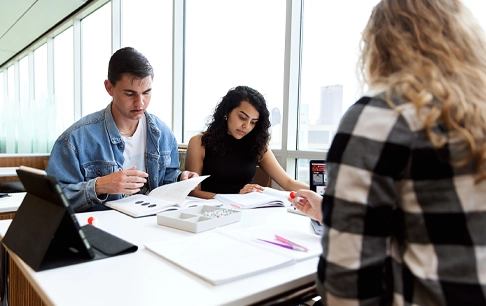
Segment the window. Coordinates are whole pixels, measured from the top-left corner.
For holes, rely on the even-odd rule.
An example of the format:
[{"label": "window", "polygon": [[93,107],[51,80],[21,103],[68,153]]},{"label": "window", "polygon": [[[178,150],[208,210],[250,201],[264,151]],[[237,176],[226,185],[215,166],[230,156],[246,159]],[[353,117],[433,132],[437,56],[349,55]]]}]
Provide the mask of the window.
[{"label": "window", "polygon": [[[154,76],[151,102],[147,110],[151,113],[157,116],[169,126],[172,124],[172,1],[161,1],[157,3],[157,9],[146,9],[153,4],[153,0],[124,0],[122,10],[122,41],[123,47],[131,46],[146,56],[154,69]],[[140,25],[140,18],[135,18],[132,16],[143,16],[143,29]]]},{"label": "window", "polygon": [[[5,153],[17,153],[17,143],[16,139],[17,137],[16,114],[18,114],[18,103],[16,103],[15,94],[15,65],[11,65],[6,71],[7,83],[6,89],[7,91],[5,95],[6,99],[5,103],[7,110],[5,117],[4,116],[5,125],[8,129],[9,133],[6,134]],[[7,129],[4,130],[7,131]]]},{"label": "window", "polygon": [[[35,134],[34,138],[36,141],[33,148],[35,153],[43,153],[50,152],[51,148],[48,144],[48,136],[47,128],[49,125],[49,119],[51,119],[49,98],[48,93],[48,76],[47,49],[47,45],[45,44],[34,51],[34,101],[33,110],[35,114],[44,113],[48,115],[44,117],[36,116],[36,128],[34,132]],[[57,136],[51,135],[51,138],[57,138]]]},{"label": "window", "polygon": [[17,128],[18,132],[18,148],[17,153],[32,153],[32,146],[33,132],[34,130],[32,125],[34,117],[34,113],[31,109],[30,104],[29,72],[29,60],[27,55],[19,61],[19,79],[20,83],[19,94],[19,111],[17,115],[19,120],[16,121]]},{"label": "window", "polygon": [[281,136],[281,126],[277,120],[281,118],[283,99],[286,1],[277,0],[240,0],[236,1],[216,0],[201,1],[197,0],[186,0],[186,7],[185,89],[184,137],[183,141],[187,143],[191,137],[205,129],[206,119],[211,115],[214,108],[228,90],[239,85],[247,85],[259,91],[266,98],[270,113],[274,114],[272,132],[272,147],[280,148]]},{"label": "window", "polygon": [[347,1],[340,1],[306,0],[304,4],[301,86],[298,150],[325,150],[329,148],[342,115],[359,97],[359,86],[356,75],[356,70],[361,32],[364,28],[369,18],[372,8],[380,1],[374,0],[354,1],[352,10]]},{"label": "window", "polygon": [[[111,98],[105,89],[104,82],[107,78],[107,73],[108,65],[111,54],[111,5],[109,2],[81,21],[82,33],[82,58],[81,62],[82,76],[82,116],[104,109],[110,102]],[[137,16],[137,20],[141,21],[140,16]]]},{"label": "window", "polygon": [[472,14],[483,29],[484,30],[486,30],[486,20],[485,16],[486,8],[486,2],[484,1],[470,0],[463,0],[464,4],[468,7]]},{"label": "window", "polygon": [[[7,104],[4,98],[6,93],[6,90],[4,90],[4,72],[0,72],[0,114],[4,114],[0,117],[0,131],[5,131],[7,130],[7,122],[5,114],[7,113],[8,109],[6,104]],[[0,153],[5,153],[6,151],[6,140],[7,134],[4,132],[0,134]]]},{"label": "window", "polygon": [[74,122],[74,62],[73,39],[73,28],[69,26],[69,28],[57,36],[53,39],[54,51],[54,84],[55,116],[52,117],[56,123],[56,134],[59,135]]}]

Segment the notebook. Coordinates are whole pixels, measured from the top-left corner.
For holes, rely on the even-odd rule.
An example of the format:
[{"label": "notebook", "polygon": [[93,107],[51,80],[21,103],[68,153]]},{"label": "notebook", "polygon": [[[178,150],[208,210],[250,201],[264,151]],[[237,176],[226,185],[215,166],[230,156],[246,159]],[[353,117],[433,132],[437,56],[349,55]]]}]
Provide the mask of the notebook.
[{"label": "notebook", "polygon": [[[306,259],[319,256],[322,252],[319,236],[291,229],[276,228],[269,226],[259,226],[232,230],[224,230],[208,232],[203,235],[198,235],[166,241],[145,243],[146,248],[165,259],[214,285],[219,285],[293,264]],[[307,252],[292,250],[257,240],[262,239],[278,242],[273,238],[276,233],[290,240],[308,248]]]},{"label": "notebook", "polygon": [[153,189],[148,195],[136,194],[119,200],[109,201],[105,203],[106,206],[136,218],[153,215],[164,211],[181,209],[182,208],[188,208],[194,205],[203,204],[203,200],[198,203],[193,200],[187,200],[187,196],[198,184],[209,176],[203,176],[195,177],[185,180],[164,185]]},{"label": "notebook", "polygon": [[22,166],[16,171],[27,193],[8,229],[2,243],[15,253],[34,270],[38,271],[90,261],[135,252],[139,247],[91,225],[80,227],[72,209],[56,178],[48,175],[42,170]]},{"label": "notebook", "polygon": [[289,192],[277,190],[272,188],[266,187],[263,192],[254,192],[243,194],[217,194],[214,198],[226,204],[234,207],[240,209],[248,209],[270,207],[281,207],[290,206],[291,203],[287,200]]}]

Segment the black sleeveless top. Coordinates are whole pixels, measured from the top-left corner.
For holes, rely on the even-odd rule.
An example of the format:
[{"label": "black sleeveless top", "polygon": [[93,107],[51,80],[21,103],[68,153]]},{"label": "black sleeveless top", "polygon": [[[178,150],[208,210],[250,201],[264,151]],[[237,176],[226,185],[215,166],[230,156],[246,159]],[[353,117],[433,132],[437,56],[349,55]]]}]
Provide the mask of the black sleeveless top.
[{"label": "black sleeveless top", "polygon": [[224,140],[226,143],[226,153],[222,156],[206,148],[203,163],[202,175],[211,175],[201,183],[201,190],[209,192],[226,194],[231,193],[238,193],[246,184],[251,183],[256,172],[257,158],[252,155],[250,149],[252,145],[243,138],[239,140],[230,135],[226,135]]}]

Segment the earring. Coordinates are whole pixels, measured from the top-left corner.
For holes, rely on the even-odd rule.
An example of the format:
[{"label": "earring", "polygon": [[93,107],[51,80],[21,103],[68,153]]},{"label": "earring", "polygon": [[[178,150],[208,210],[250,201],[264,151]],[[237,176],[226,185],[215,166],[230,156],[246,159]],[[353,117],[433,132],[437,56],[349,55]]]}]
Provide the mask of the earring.
[{"label": "earring", "polygon": [[227,116],[225,114],[224,119],[227,120]]}]

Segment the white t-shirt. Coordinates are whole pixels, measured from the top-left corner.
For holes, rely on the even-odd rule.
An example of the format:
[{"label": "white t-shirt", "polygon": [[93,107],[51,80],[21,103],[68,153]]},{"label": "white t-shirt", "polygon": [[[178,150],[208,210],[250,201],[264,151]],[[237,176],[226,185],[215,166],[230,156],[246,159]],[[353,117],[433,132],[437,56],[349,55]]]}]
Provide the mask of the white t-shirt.
[{"label": "white t-shirt", "polygon": [[145,161],[146,141],[147,137],[146,128],[147,128],[145,114],[139,121],[137,128],[135,132],[131,137],[121,135],[125,143],[125,149],[123,153],[125,160],[124,159],[123,169],[125,170],[130,168],[136,165],[136,170],[146,172]]}]

